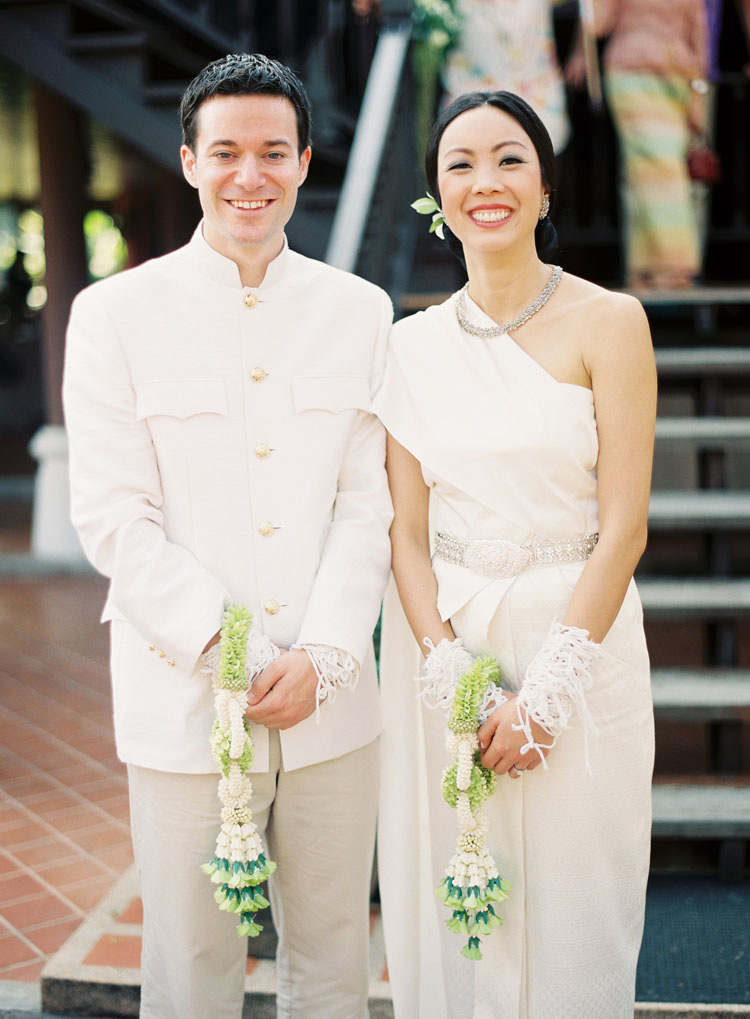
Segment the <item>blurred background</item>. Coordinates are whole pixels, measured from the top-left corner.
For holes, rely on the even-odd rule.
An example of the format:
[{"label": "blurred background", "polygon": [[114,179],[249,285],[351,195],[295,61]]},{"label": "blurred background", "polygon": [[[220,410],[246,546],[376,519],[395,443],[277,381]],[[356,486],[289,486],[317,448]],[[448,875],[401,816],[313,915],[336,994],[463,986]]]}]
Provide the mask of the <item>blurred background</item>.
[{"label": "blurred background", "polygon": [[[99,739],[108,724],[106,637],[93,623],[104,585],[87,571],[67,516],[66,447],[60,396],[65,327],[72,297],[86,284],[186,243],[201,216],[195,192],[181,179],[177,103],[187,83],[206,63],[230,51],[261,51],[294,67],[307,86],[313,105],[313,162],[287,234],[294,249],[355,272],[386,288],[400,317],[440,300],[464,282],[459,265],[409,204],[425,191],[420,161],[429,124],[447,99],[474,88],[507,88],[526,96],[547,124],[558,156],[559,185],[553,208],[563,268],[608,287],[628,288],[642,299],[652,324],[660,381],[650,543],[638,572],[652,659],[657,728],[652,910],[639,980],[647,1001],[749,1001],[747,911],[750,828],[750,51],[750,0],[274,0],[0,0],[0,641],[0,691],[8,709],[0,713],[0,783],[6,805],[26,820],[42,813],[43,793],[27,781],[29,768],[45,771],[40,751],[49,735],[84,754],[83,733],[60,725],[88,698]],[[88,753],[113,783],[122,847],[99,871],[96,897],[62,894],[69,916],[1,922],[0,980],[38,979],[42,964],[129,862],[124,786],[118,763],[100,746]],[[53,836],[54,812],[45,814],[44,830],[2,857],[11,869],[42,883],[19,904],[54,891],[49,863],[21,850]],[[703,972],[706,936],[724,951],[721,978]],[[34,957],[2,955],[11,935]],[[79,807],[91,775],[65,791]],[[3,838],[21,828],[13,812],[0,825]],[[660,983],[669,957],[678,966],[671,984]],[[30,936],[59,927],[59,939]],[[45,723],[44,700],[56,706]],[[679,941],[693,936],[695,954]]]}]

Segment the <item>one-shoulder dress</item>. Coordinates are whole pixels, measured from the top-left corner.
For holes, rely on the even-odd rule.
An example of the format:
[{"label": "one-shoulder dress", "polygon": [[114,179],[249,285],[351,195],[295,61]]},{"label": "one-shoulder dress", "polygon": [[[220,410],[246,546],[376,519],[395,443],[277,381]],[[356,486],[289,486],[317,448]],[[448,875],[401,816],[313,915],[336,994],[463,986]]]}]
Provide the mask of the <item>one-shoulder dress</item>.
[{"label": "one-shoulder dress", "polygon": [[[482,940],[483,959],[475,963],[460,956],[463,940],[444,926],[448,911],[433,894],[455,849],[456,815],[441,799],[440,778],[448,759],[443,742],[445,715],[425,707],[416,697],[419,656],[392,587],[384,611],[381,680],[384,714],[379,841],[379,873],[388,966],[397,1019],[633,1019],[637,959],[642,936],[650,848],[653,721],[649,664],[638,592],[633,583],[592,667],[593,683],[586,696],[595,731],[589,735],[590,773],[584,765],[584,733],[578,721],[562,734],[547,763],[515,781],[502,776],[485,808],[489,819],[488,843],[501,875],[512,883],[509,898],[497,907],[504,924]],[[557,381],[506,334],[484,340],[459,328],[452,299],[398,323],[393,329],[385,377],[374,407],[391,434],[419,460],[430,495],[430,529],[464,540],[503,539],[520,544],[585,537],[597,531],[597,433],[593,396],[587,388]],[[505,687],[518,691],[528,665],[545,640],[552,623],[562,619],[584,561],[532,565],[511,578],[493,579],[434,556],[439,611],[472,653],[489,652],[499,661]],[[481,325],[493,324],[473,302],[467,301],[470,317]]]}]

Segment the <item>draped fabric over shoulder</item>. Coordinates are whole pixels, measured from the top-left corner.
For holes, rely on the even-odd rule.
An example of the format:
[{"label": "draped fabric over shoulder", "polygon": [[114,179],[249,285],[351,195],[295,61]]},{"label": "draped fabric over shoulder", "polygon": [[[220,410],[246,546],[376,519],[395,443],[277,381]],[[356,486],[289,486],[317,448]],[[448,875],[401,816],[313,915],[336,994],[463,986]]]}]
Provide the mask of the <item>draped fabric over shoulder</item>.
[{"label": "draped fabric over shoulder", "polygon": [[[483,941],[484,960],[476,964],[460,957],[461,940],[443,926],[443,908],[432,894],[455,847],[455,813],[441,801],[440,778],[447,760],[443,746],[444,717],[417,704],[414,681],[420,659],[393,593],[384,612],[381,678],[386,720],[383,748],[380,872],[389,969],[398,1019],[632,1019],[636,962],[641,938],[650,841],[650,780],[653,761],[653,729],[648,662],[638,593],[633,583],[597,660],[588,702],[598,733],[590,748],[592,775],[584,772],[583,731],[575,726],[562,735],[546,770],[539,768],[515,782],[502,776],[488,805],[490,847],[502,875],[512,883],[510,898],[500,908],[505,924]],[[399,323],[393,329],[385,378],[374,407],[393,436],[419,460],[430,495],[430,527],[462,540],[505,539],[521,544],[582,537],[598,530],[597,477],[598,444],[592,391],[557,381],[507,334],[484,340],[460,329],[451,300]],[[512,578],[492,579],[435,557],[439,611],[474,654],[487,650],[499,660],[505,686],[516,691],[553,621],[562,619],[583,562],[532,566]],[[482,326],[492,322],[469,300],[470,317]]]}]

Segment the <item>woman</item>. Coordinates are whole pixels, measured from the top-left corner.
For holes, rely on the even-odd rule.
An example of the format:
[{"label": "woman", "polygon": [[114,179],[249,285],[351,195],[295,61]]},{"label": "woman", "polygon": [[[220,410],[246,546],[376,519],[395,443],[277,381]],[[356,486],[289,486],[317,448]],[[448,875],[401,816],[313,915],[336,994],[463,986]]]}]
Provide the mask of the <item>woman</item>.
[{"label": "woman", "polygon": [[[641,938],[650,841],[650,781],[653,759],[653,722],[641,607],[631,576],[645,544],[655,410],[655,373],[648,327],[639,303],[552,268],[543,261],[555,233],[547,214],[556,181],[553,148],[541,121],[521,98],[505,91],[459,96],[435,123],[426,155],[427,179],[446,220],[448,242],[465,258],[469,289],[394,326],[377,410],[389,431],[388,470],[394,505],[393,568],[403,608],[421,650],[433,643],[425,668],[432,679],[452,680],[478,652],[490,652],[499,662],[509,700],[496,706],[478,732],[483,763],[498,775],[497,790],[487,803],[489,849],[512,890],[500,909],[504,925],[484,941],[481,963],[461,958],[461,942],[445,928],[437,898],[415,900],[414,885],[435,889],[455,846],[456,813],[440,799],[445,714],[425,708],[421,731],[410,731],[415,684],[395,681],[388,616],[385,621],[381,679],[385,704],[380,873],[388,960],[397,1019],[632,1019],[636,962]],[[424,774],[424,798],[408,798]]]},{"label": "woman", "polygon": [[[626,224],[626,282],[631,288],[683,288],[691,285],[700,271],[700,247],[697,221],[686,160],[692,140],[704,138],[706,130],[709,61],[705,0],[595,0],[596,34],[609,37],[603,57],[607,98],[619,138],[623,168],[623,208]],[[571,62],[566,75],[571,84],[581,83],[583,75],[580,53]]]}]

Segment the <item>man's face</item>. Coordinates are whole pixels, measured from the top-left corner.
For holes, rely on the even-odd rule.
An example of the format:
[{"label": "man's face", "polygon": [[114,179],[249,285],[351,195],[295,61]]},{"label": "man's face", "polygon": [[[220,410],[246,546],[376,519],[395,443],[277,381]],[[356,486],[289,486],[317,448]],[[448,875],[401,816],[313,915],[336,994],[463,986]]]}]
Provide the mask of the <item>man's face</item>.
[{"label": "man's face", "polygon": [[197,189],[204,216],[204,238],[214,249],[238,262],[251,258],[274,258],[282,248],[284,228],[294,210],[298,189],[306,178],[311,152],[309,146],[299,153],[296,114],[291,102],[284,97],[261,95],[220,96],[202,103],[197,115],[195,152],[183,144],[181,151],[183,171],[188,182]]}]

